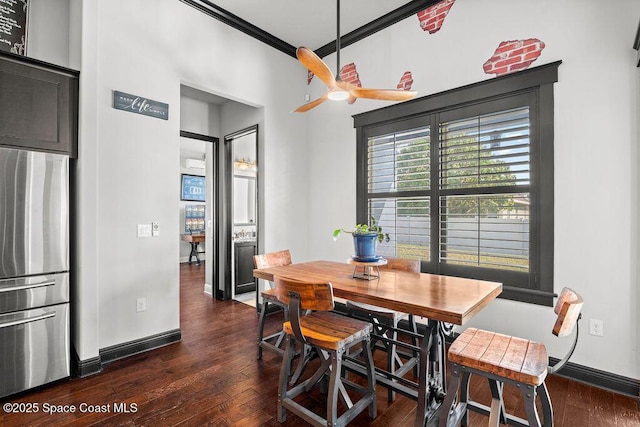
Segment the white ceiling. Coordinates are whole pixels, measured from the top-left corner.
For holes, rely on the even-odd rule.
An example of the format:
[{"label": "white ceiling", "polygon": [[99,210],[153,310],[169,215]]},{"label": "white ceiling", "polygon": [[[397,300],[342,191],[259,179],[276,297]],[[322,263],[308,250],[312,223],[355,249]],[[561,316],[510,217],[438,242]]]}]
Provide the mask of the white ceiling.
[{"label": "white ceiling", "polygon": [[[335,41],[337,27],[336,0],[210,0],[216,5],[295,47],[304,46],[315,50],[327,44]],[[388,13],[409,2],[409,0],[341,0],[340,5],[341,10],[340,17],[341,23],[340,34],[344,35]]]},{"label": "white ceiling", "polygon": [[[335,43],[337,32],[337,0],[210,0],[210,2],[249,23],[295,47],[304,46],[315,50],[329,43]],[[340,35],[343,36],[410,2],[410,0],[340,0]],[[222,104],[230,100],[195,88],[182,85],[180,95],[214,104]]]}]

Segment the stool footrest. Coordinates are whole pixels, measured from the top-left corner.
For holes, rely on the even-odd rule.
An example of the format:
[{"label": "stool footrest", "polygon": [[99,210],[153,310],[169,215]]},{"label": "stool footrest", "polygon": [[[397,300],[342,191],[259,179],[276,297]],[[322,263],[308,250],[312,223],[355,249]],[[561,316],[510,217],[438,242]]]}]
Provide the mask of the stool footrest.
[{"label": "stool footrest", "polygon": [[[280,356],[283,356],[284,350],[282,347],[283,341],[285,337],[284,332],[280,331],[262,339],[258,344],[262,349],[274,352]],[[275,339],[275,343],[270,341],[274,341]]]},{"label": "stool footrest", "polygon": [[[391,373],[378,367],[374,367],[376,374],[376,383],[382,385],[387,388],[391,388],[403,395],[412,399],[417,399],[417,390],[418,384],[415,382]],[[350,356],[345,356],[343,366],[347,370],[366,377],[367,371],[362,361]]]},{"label": "stool footrest", "polygon": [[[464,404],[465,408],[474,412],[479,413],[486,416],[490,416],[491,409],[489,406],[473,401],[469,401]],[[527,421],[523,419],[510,414],[505,413],[504,415],[507,421],[508,426],[509,425],[521,427],[528,427],[529,425]],[[457,406],[463,406],[462,403]]]}]

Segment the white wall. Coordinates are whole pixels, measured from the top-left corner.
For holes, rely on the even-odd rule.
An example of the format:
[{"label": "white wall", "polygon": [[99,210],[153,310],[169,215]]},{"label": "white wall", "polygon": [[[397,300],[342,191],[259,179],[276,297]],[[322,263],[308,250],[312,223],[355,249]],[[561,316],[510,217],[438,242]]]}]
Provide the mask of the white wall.
[{"label": "white wall", "polygon": [[[110,313],[101,313],[100,332],[100,348],[180,327],[179,319],[177,247],[173,236],[168,233],[158,239],[137,239],[132,229],[135,223],[158,220],[169,230],[176,230],[177,211],[167,211],[164,206],[175,203],[175,192],[165,190],[176,188],[178,175],[177,171],[179,118],[179,86],[181,81],[193,82],[220,95],[233,93],[235,98],[271,108],[274,123],[284,115],[289,123],[290,96],[276,97],[272,95],[273,87],[289,85],[299,66],[289,58],[257,41],[246,36],[182,3],[173,1],[120,1],[95,2],[99,10],[98,48],[100,68],[97,96],[100,107],[100,124],[99,141],[101,165],[118,161],[120,172],[116,177],[108,168],[99,174],[100,195],[108,212],[101,220],[100,262],[105,268],[100,278],[106,286],[99,285],[100,307],[111,307]],[[170,103],[170,119],[165,122],[110,109],[110,92],[113,88]],[[265,117],[265,139],[273,141],[273,152],[284,150],[295,141],[300,141],[301,127],[294,124],[279,130],[277,137],[271,137]],[[126,193],[130,173],[147,192],[132,198]],[[147,313],[135,313],[135,297],[147,295]],[[303,172],[303,166],[290,169],[289,180]],[[145,165],[139,162],[154,151],[153,161]],[[292,217],[295,210],[280,213],[279,219]],[[133,209],[121,213],[120,208],[131,205]],[[240,62],[236,52],[243,52]],[[223,110],[221,123],[226,124]],[[106,268],[117,264],[117,269]],[[277,74],[267,70],[278,70]]]},{"label": "white wall", "polygon": [[187,131],[203,135],[218,137],[220,132],[219,118],[220,114],[220,110],[219,106],[185,96],[180,96],[180,130]]},{"label": "white wall", "polygon": [[[635,134],[637,143],[632,144],[632,151],[636,154],[629,157],[632,164],[631,169],[635,177],[635,187],[632,182],[631,199],[635,201],[635,208],[632,207],[632,216],[634,224],[631,235],[635,237],[635,246],[630,250],[631,260],[638,260],[640,257],[640,172],[637,168],[640,163],[640,123],[637,119],[635,122],[635,131],[631,135]],[[632,319],[632,325],[640,325],[640,263],[632,261],[632,288],[635,293],[635,298],[633,298],[633,291],[631,301],[636,301],[635,310],[635,319]],[[640,328],[636,327],[636,366],[640,366]],[[640,97],[640,66],[635,73],[635,86],[632,90],[636,95]],[[633,115],[640,118],[640,105],[637,103],[630,107]]]},{"label": "white wall", "polygon": [[[70,45],[73,50],[77,54],[78,45],[71,42],[70,34],[77,36],[77,27],[70,24],[70,14],[72,9],[69,0],[29,0],[28,5],[28,19],[27,56],[71,68],[70,61]],[[74,62],[74,67],[78,66],[78,62]],[[73,10],[79,10],[74,6]]]},{"label": "white wall", "polygon": [[[633,0],[616,1],[616,6],[578,0],[525,2],[498,0],[483,2],[460,0],[454,4],[440,32],[430,35],[419,28],[418,19],[414,16],[342,50],[342,64],[355,62],[364,87],[394,87],[404,71],[412,70],[415,90],[422,96],[492,78],[483,72],[482,65],[501,41],[537,37],[547,45],[542,55],[532,66],[563,60],[555,89],[555,290],[570,286],[583,295],[585,302],[582,335],[572,362],[634,378],[640,378],[637,355],[638,337],[637,259],[638,235],[638,128],[640,95],[632,45],[640,14],[640,3]],[[326,103],[306,114],[309,120],[310,218],[309,257],[343,260],[352,253],[349,239],[332,242],[330,235],[334,228],[351,226],[355,221],[355,135],[351,115],[386,105],[380,102],[358,100],[352,107]],[[497,299],[470,323],[509,334],[517,334],[546,342],[551,356],[561,357],[570,343],[551,336],[553,314],[550,308]],[[588,318],[604,319],[604,337],[588,336]],[[322,83],[313,79],[310,90],[315,96],[322,92]]]},{"label": "white wall", "polygon": [[[76,205],[74,209],[77,216],[76,233],[83,237],[76,240],[75,269],[72,275],[73,288],[76,293],[75,303],[71,306],[75,319],[72,331],[72,343],[80,360],[88,360],[98,356],[100,347],[99,326],[100,303],[98,293],[101,272],[98,260],[99,249],[98,234],[99,187],[98,170],[99,164],[98,153],[99,115],[96,95],[98,84],[98,56],[95,48],[97,43],[97,31],[93,30],[98,20],[98,10],[87,3],[73,2],[75,14],[81,16],[81,41],[77,55],[82,70],[79,85],[79,100],[82,108],[79,108],[79,151],[77,164]],[[38,31],[33,27],[32,32]]]},{"label": "white wall", "polygon": [[[291,116],[289,112],[295,103],[293,94],[303,92],[304,76],[296,80],[302,69],[297,62],[278,51],[242,34],[180,2],[169,0],[113,0],[109,1],[88,0],[74,4],[73,12],[82,19],[80,126],[78,171],[80,180],[78,214],[80,228],[78,246],[78,328],[73,338],[80,360],[97,357],[99,349],[179,328],[179,282],[175,233],[179,220],[175,189],[179,188],[180,82],[190,82],[202,89],[271,110],[270,114],[262,119],[262,138],[270,143],[271,157],[287,151],[289,146],[298,145],[302,151],[305,145],[304,118]],[[165,121],[112,109],[112,90],[121,90],[169,104],[169,119]],[[49,42],[69,46],[68,35],[62,33],[55,42],[46,38],[64,26],[64,21],[32,26],[33,44],[29,50],[37,58],[69,66],[72,55],[60,47],[60,54],[48,55]],[[136,224],[160,221],[160,237],[136,239]],[[276,173],[279,177],[270,181],[293,181],[304,174],[305,165],[302,161]],[[289,207],[266,221],[300,222],[296,208]],[[137,297],[147,297],[147,311],[140,313],[134,311]],[[275,97],[274,89],[287,86],[290,90]],[[52,5],[41,0],[32,4],[34,8]],[[289,195],[296,200],[304,200],[304,192]],[[269,183],[264,183],[265,198],[273,189]]]}]

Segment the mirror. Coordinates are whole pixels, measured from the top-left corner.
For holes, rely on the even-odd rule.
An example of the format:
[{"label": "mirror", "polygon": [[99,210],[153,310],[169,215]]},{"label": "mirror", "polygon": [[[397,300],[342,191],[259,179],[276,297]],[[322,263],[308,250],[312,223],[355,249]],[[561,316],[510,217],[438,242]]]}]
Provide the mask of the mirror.
[{"label": "mirror", "polygon": [[234,225],[256,225],[256,181],[255,177],[250,176],[234,175],[234,206],[233,210],[234,220]]}]

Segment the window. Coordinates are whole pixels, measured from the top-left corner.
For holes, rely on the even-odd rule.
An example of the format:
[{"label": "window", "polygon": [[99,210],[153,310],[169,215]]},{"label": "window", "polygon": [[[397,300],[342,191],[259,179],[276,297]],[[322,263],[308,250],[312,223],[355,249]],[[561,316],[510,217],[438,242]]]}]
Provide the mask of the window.
[{"label": "window", "polygon": [[553,84],[556,80],[559,62],[355,116],[355,125],[358,130],[358,222],[364,222],[372,215],[391,237],[391,242],[378,246],[381,255],[421,259],[422,271],[503,282],[503,298],[547,305],[553,304]]}]

